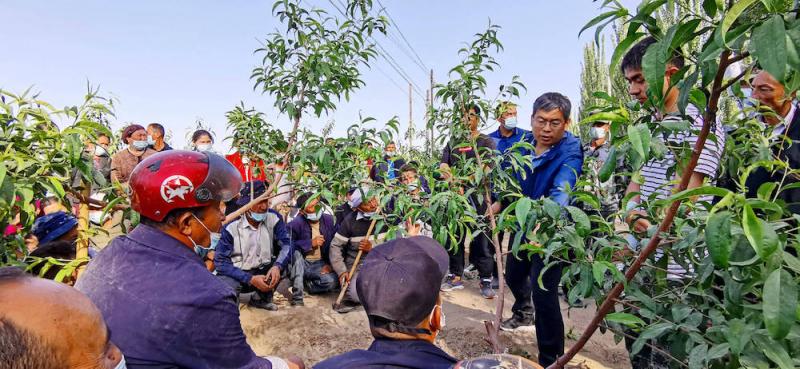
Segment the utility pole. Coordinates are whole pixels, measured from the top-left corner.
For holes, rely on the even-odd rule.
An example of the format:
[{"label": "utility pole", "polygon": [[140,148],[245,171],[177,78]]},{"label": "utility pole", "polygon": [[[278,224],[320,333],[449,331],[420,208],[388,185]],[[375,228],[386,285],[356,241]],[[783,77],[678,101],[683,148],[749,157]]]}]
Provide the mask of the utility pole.
[{"label": "utility pole", "polygon": [[412,84],[409,82],[408,87],[409,119],[408,136],[409,150],[413,149],[413,139],[414,133],[413,118],[413,114],[412,91]]}]

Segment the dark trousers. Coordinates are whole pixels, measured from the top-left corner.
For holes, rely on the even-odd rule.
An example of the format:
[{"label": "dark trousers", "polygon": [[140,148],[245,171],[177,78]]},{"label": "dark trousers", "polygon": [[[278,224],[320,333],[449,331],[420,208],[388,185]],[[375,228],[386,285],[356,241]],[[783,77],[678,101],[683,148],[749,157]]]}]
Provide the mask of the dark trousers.
[{"label": "dark trousers", "polygon": [[561,278],[562,268],[560,264],[555,264],[548,269],[542,277],[544,289],[540,288],[537,281],[545,265],[540,256],[534,254],[529,261],[528,256],[521,253],[519,260],[512,254],[508,254],[506,268],[506,281],[515,298],[515,302],[512,309],[515,313],[531,316],[534,309],[536,317],[535,322],[536,334],[539,350],[539,363],[545,367],[551,364],[564,353],[564,326],[560,308],[558,293],[558,285]]},{"label": "dark trousers", "polygon": [[[485,233],[481,232],[477,237],[473,239],[469,246],[470,250],[470,261],[477,269],[481,279],[491,279],[495,268],[493,254],[493,247],[489,238]],[[458,245],[457,249],[453,249],[448,237],[445,247],[448,251],[450,265],[449,269],[451,274],[462,277],[465,267],[465,247],[462,245]]]},{"label": "dark trousers", "polygon": [[[246,293],[255,291],[261,301],[268,302],[268,303],[273,301],[274,290],[267,292],[263,292],[248,284],[244,284],[237,280],[228,276],[222,275],[218,275],[217,277],[234,290],[236,294],[237,304],[239,301],[239,295],[242,293]],[[272,263],[255,269],[245,271],[253,275],[264,275],[268,272],[272,265]]]}]

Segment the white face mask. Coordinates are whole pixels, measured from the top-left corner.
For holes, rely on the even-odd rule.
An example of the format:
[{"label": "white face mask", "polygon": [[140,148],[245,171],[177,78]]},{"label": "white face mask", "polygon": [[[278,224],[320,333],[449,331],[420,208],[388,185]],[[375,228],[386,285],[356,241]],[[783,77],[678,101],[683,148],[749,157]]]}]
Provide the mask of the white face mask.
[{"label": "white face mask", "polygon": [[217,244],[221,238],[221,233],[217,232],[213,232],[198,218],[193,214],[191,214],[201,225],[205,230],[209,232],[210,236],[210,244],[207,246],[203,246],[199,245],[190,237],[188,237],[193,244],[195,252],[202,257],[205,258],[209,251],[215,250]]},{"label": "white face mask", "polygon": [[117,365],[116,365],[114,369],[127,369],[126,362],[123,354],[120,361]]},{"label": "white face mask", "polygon": [[95,145],[94,154],[96,156],[102,157],[103,156],[108,156],[108,152],[107,151],[104,147],[99,145]]},{"label": "white face mask", "polygon": [[209,144],[200,144],[196,145],[197,152],[198,151],[211,151],[213,144]]},{"label": "white face mask", "polygon": [[132,143],[132,147],[140,151],[145,150],[148,146],[148,141],[144,140],[134,140]]},{"label": "white face mask", "polygon": [[318,212],[307,214],[305,215],[306,219],[310,221],[317,221],[321,218],[322,212],[321,208],[320,210],[316,211]]},{"label": "white face mask", "polygon": [[600,127],[592,127],[590,133],[592,139],[601,139],[606,137],[606,132],[604,128]]},{"label": "white face mask", "polygon": [[504,124],[505,128],[509,129],[513,129],[517,127],[518,123],[517,117],[516,116],[512,116],[505,119],[505,123]]},{"label": "white face mask", "polygon": [[155,144],[155,141],[153,137],[148,135],[147,140],[148,144],[152,146],[153,145]]}]

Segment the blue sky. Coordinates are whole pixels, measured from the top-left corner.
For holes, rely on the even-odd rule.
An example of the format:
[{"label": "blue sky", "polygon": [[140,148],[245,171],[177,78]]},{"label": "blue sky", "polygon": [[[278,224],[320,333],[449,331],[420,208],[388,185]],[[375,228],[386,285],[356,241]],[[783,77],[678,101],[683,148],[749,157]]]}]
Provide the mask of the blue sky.
[{"label": "blue sky", "polygon": [[[82,99],[87,81],[100,86],[102,93],[118,98],[116,128],[128,122],[161,122],[172,132],[172,146],[184,147],[186,133],[193,129],[198,118],[207,122],[217,136],[217,150],[226,151],[224,113],[242,101],[266,113],[268,120],[280,128],[289,129],[289,120],[272,109],[273,98],[253,90],[249,75],[261,58],[252,54],[262,39],[279,25],[270,12],[272,1],[239,0],[217,1],[109,1],[89,0],[77,2],[21,0],[0,0],[4,26],[4,49],[0,57],[0,88],[19,93],[30,86],[41,93],[41,98],[58,106],[75,105]],[[459,61],[457,50],[476,33],[485,29],[490,21],[503,27],[498,35],[506,49],[497,57],[503,68],[488,76],[491,92],[517,74],[529,89],[520,99],[521,126],[526,126],[533,99],[545,91],[559,91],[569,96],[576,108],[579,103],[579,84],[583,45],[591,40],[593,32],[588,32],[579,38],[577,34],[582,25],[599,13],[598,4],[588,0],[536,1],[440,0],[381,0],[425,65],[434,69],[436,81],[444,81],[448,70]],[[404,126],[408,119],[407,83],[381,58],[372,70],[364,70],[365,87],[356,92],[349,102],[341,102],[337,111],[326,118],[307,117],[302,124],[316,133],[331,119],[336,121],[335,133],[343,133],[347,126],[357,121],[359,113],[377,118],[377,126],[397,114]],[[423,89],[429,87],[428,75],[391,40],[381,36],[378,40],[398,62],[416,84]],[[415,124],[422,124],[423,99],[414,95]],[[332,8],[327,0],[304,0],[319,7]],[[404,87],[399,89],[387,76]]]}]

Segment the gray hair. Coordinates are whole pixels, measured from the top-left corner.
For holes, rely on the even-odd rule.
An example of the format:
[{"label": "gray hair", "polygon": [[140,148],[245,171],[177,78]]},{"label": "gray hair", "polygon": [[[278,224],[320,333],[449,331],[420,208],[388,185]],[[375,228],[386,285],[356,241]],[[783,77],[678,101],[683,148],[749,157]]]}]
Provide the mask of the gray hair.
[{"label": "gray hair", "polygon": [[565,95],[555,92],[549,92],[543,94],[536,99],[533,105],[532,116],[536,114],[540,110],[544,110],[545,112],[549,112],[558,109],[562,112],[563,117],[565,121],[570,119],[571,109],[571,102]]}]

